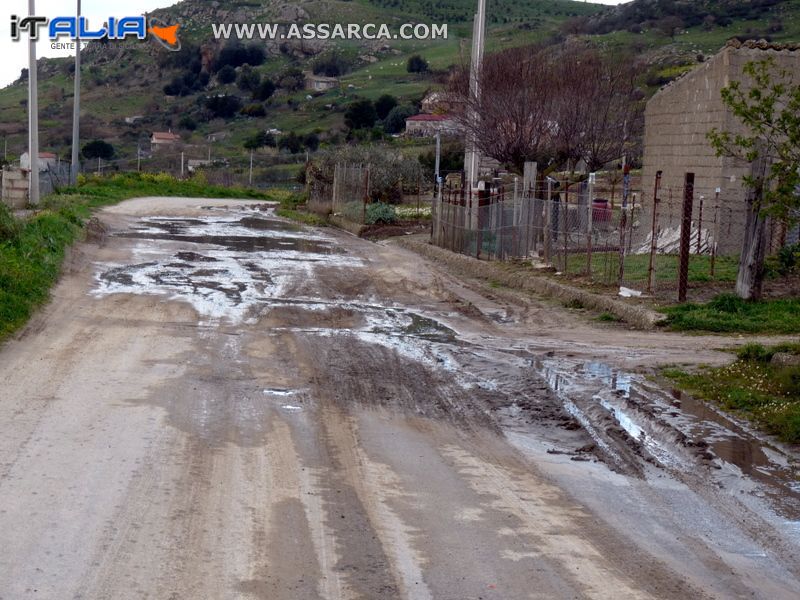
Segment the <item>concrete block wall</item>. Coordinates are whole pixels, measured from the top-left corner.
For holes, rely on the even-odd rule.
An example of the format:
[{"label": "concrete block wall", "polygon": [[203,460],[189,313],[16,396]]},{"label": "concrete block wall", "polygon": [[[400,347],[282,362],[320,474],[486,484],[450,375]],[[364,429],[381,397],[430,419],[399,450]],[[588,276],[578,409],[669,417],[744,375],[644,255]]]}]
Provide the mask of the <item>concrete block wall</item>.
[{"label": "concrete block wall", "polygon": [[27,205],[29,188],[28,177],[28,171],[15,167],[4,167],[2,173],[2,192],[1,196],[4,203],[13,209],[22,209]]},{"label": "concrete block wall", "polygon": [[670,218],[677,221],[680,217],[685,172],[695,172],[695,198],[701,195],[708,199],[714,197],[716,188],[720,188],[720,230],[731,233],[718,241],[722,252],[734,253],[739,251],[745,214],[743,176],[749,173],[749,165],[742,161],[717,157],[706,136],[713,129],[744,133],[743,127],[722,102],[720,91],[732,81],[744,81],[743,68],[746,63],[772,57],[778,66],[796,74],[796,79],[800,80],[800,51],[750,48],[729,46],[688,74],[657,92],[646,106],[643,167],[643,204],[646,223],[652,220],[653,189],[656,172],[662,170],[659,219],[663,226],[677,227],[678,222],[666,223]]}]

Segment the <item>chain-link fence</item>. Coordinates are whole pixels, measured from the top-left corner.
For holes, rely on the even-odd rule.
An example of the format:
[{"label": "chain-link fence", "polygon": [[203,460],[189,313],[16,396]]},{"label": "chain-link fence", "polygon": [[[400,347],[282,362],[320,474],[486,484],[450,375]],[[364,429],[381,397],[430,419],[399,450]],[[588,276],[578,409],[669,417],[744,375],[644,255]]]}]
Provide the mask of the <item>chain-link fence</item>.
[{"label": "chain-link fence", "polygon": [[[622,294],[645,294],[672,300],[680,298],[701,299],[734,286],[747,219],[742,195],[728,198],[720,190],[693,187],[679,189],[654,187],[651,193],[625,191],[623,199],[615,204],[603,196],[608,195],[592,179],[577,183],[548,178],[524,185],[521,179],[482,184],[486,189],[467,191],[458,177],[448,176],[433,206],[432,243],[444,248],[486,260],[524,258],[551,265],[560,277],[592,285],[619,288]],[[780,221],[771,220],[767,228],[769,253],[778,252],[793,231]]]},{"label": "chain-link fence", "polygon": [[335,166],[332,181],[328,182],[323,179],[318,178],[310,183],[309,197],[308,204],[309,209],[320,214],[333,215],[358,224],[364,224],[366,220],[369,201],[370,177],[369,165],[344,163],[337,163]]}]

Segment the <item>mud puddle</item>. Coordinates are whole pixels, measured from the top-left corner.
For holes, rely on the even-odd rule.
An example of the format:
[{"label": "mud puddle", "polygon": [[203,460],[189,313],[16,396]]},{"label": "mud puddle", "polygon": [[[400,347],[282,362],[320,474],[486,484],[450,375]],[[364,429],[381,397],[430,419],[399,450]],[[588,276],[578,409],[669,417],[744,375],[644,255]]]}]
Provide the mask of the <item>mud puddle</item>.
[{"label": "mud puddle", "polygon": [[[552,389],[570,403],[569,410],[582,422],[596,429],[603,424],[592,411],[601,408],[638,444],[646,458],[669,470],[692,473],[703,466],[709,467],[709,476],[722,486],[769,499],[774,508],[784,516],[793,520],[800,519],[800,464],[790,455],[778,447],[752,433],[706,404],[679,393],[663,391],[640,376],[622,372],[598,362],[572,363],[563,359],[545,359],[537,362],[537,368]],[[601,432],[597,432],[598,441],[604,438]]]}]

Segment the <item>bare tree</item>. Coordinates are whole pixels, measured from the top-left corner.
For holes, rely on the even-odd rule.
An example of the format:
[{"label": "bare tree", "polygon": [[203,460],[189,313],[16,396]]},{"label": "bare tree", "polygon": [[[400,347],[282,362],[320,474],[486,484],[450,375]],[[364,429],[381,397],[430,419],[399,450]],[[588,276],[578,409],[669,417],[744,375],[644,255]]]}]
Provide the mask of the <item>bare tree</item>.
[{"label": "bare tree", "polygon": [[581,43],[568,43],[552,48],[532,46],[507,50],[487,56],[479,76],[480,93],[469,92],[467,69],[460,70],[451,81],[451,94],[463,99],[465,111],[460,117],[461,124],[473,136],[480,151],[521,171],[525,162],[533,160],[545,165],[574,164],[583,158],[592,171],[622,155],[628,131],[633,133],[642,117],[643,101],[636,87],[637,67],[631,62],[616,61],[592,47]]}]

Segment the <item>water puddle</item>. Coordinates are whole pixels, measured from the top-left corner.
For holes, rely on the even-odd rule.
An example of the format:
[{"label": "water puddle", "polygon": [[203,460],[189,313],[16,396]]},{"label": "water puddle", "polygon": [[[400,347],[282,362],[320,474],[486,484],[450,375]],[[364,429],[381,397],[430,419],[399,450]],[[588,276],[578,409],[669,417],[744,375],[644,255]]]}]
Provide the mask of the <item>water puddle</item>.
[{"label": "water puddle", "polygon": [[[700,458],[716,469],[718,479],[745,478],[764,485],[752,491],[756,496],[767,496],[784,515],[796,518],[800,515],[800,465],[778,447],[758,437],[710,406],[678,391],[664,392],[643,378],[619,371],[601,363],[575,363],[570,365],[560,360],[541,360],[539,369],[551,388],[567,397],[580,396],[590,399],[613,415],[616,421],[633,439],[637,440],[658,463],[668,468],[691,469]],[[584,412],[573,404],[578,414]]]}]

